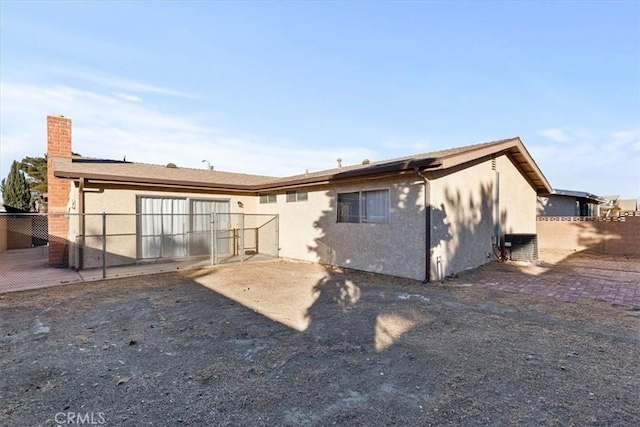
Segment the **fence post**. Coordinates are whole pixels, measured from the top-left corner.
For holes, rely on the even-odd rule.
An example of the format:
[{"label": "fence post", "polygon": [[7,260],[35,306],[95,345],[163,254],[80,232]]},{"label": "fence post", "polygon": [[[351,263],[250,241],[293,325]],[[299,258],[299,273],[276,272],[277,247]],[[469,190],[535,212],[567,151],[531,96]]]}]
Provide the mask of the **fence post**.
[{"label": "fence post", "polygon": [[241,262],[244,262],[245,251],[244,246],[245,248],[244,237],[245,232],[244,225],[244,213],[241,213],[239,219],[239,226],[240,236],[239,234],[240,242]]},{"label": "fence post", "polygon": [[105,279],[106,277],[106,222],[106,214],[104,211],[102,214],[102,278]]},{"label": "fence post", "polygon": [[275,251],[276,257],[279,257],[279,214],[276,214],[275,221],[275,234],[276,234],[275,238],[276,244]]},{"label": "fence post", "polygon": [[215,219],[215,214],[213,211],[210,215],[210,230],[211,228],[210,237],[210,262],[212,266],[216,264],[217,260],[216,261],[217,256],[216,245]]}]

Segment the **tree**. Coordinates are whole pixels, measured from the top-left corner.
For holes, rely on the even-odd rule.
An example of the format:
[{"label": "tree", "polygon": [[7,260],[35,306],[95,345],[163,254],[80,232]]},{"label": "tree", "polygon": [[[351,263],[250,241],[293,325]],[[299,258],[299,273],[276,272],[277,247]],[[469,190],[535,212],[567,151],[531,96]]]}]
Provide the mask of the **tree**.
[{"label": "tree", "polygon": [[31,199],[31,192],[28,184],[23,172],[19,168],[18,162],[14,161],[12,164],[9,174],[6,179],[2,183],[3,204],[23,211],[30,211],[32,207]]},{"label": "tree", "polygon": [[19,165],[20,170],[25,174],[31,192],[32,198],[31,202],[33,211],[37,210],[43,212],[47,212],[47,204],[41,196],[48,191],[47,182],[47,157],[46,154],[42,157],[28,157],[23,158]]},{"label": "tree", "polygon": [[32,192],[34,192],[40,195],[47,192],[47,158],[45,153],[44,157],[25,157],[19,164],[19,168],[26,176],[28,184]]}]

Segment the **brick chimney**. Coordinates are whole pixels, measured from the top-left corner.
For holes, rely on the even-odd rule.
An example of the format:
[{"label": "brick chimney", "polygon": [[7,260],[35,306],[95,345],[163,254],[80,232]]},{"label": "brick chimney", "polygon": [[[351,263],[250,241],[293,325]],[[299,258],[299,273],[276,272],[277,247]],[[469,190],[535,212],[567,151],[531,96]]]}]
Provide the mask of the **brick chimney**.
[{"label": "brick chimney", "polygon": [[49,265],[56,266],[68,266],[68,254],[69,244],[68,239],[69,219],[62,214],[68,213],[69,194],[71,189],[71,181],[54,177],[53,158],[71,158],[72,149],[71,120],[60,115],[47,116],[47,160],[48,200]]}]

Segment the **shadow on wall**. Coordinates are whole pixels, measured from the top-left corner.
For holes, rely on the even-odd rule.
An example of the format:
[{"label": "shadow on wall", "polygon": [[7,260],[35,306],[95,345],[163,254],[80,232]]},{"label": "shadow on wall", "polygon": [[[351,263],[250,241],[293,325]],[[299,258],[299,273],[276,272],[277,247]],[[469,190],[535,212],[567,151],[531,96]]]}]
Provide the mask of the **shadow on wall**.
[{"label": "shadow on wall", "polygon": [[318,236],[314,240],[315,244],[306,247],[321,263],[333,266],[337,266],[419,280],[425,280],[427,260],[432,259],[431,252],[434,247],[441,244],[447,244],[453,253],[456,248],[449,244],[453,237],[450,221],[444,206],[430,208],[431,248],[427,248],[426,214],[424,206],[424,182],[414,179],[413,182],[400,182],[382,185],[389,188],[389,202],[388,217],[386,221],[379,223],[367,222],[364,206],[367,202],[363,198],[361,211],[355,215],[362,217],[359,222],[357,216],[354,223],[339,222],[337,210],[345,207],[338,208],[337,192],[333,191],[328,193],[330,209],[322,211],[321,215],[313,224]]},{"label": "shadow on wall", "polygon": [[[338,223],[337,202],[335,193],[330,194],[331,209],[324,210],[320,218],[314,222],[314,227],[319,233],[314,245],[308,246],[308,250],[316,255],[321,263],[415,279],[425,278],[425,249],[426,245],[425,212],[423,205],[423,187],[421,183],[397,184],[391,188],[390,221],[384,224],[358,223]],[[431,280],[438,280],[449,274],[477,267],[495,258],[492,237],[514,231],[507,228],[508,212],[506,208],[500,209],[499,218],[494,218],[496,202],[494,183],[479,183],[476,191],[465,194],[458,189],[445,189],[443,201],[439,206],[432,206],[430,210],[430,225],[431,245],[429,252]]]},{"label": "shadow on wall", "polygon": [[549,216],[567,214],[573,215],[575,212],[575,207],[571,205],[571,201],[567,198],[555,197],[548,196],[546,197],[537,197],[536,204],[537,208],[536,213],[537,216]]},{"label": "shadow on wall", "polygon": [[494,217],[496,203],[493,183],[480,183],[477,192],[471,192],[464,196],[459,189],[453,190],[446,188],[444,194],[444,201],[438,209],[433,209],[432,240],[433,251],[432,264],[433,277],[438,281],[448,274],[457,273],[467,269],[474,268],[495,259],[494,248],[492,244],[492,236],[502,236],[509,231],[506,227],[508,216],[507,209],[500,209],[499,219]]},{"label": "shadow on wall", "polygon": [[47,221],[46,216],[35,214],[0,214],[0,253],[6,250],[31,248],[35,247],[47,245]]}]

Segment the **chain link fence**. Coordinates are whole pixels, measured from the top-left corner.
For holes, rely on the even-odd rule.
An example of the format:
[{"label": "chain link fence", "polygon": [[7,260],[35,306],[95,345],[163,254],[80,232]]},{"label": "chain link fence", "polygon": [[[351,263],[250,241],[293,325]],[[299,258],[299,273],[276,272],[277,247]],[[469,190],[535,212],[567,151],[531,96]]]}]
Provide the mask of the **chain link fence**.
[{"label": "chain link fence", "polygon": [[179,213],[161,214],[0,214],[0,292],[112,277],[128,276],[180,269],[196,268],[227,263],[255,261],[277,258],[279,250],[279,219],[277,215],[222,213],[188,214]]}]

